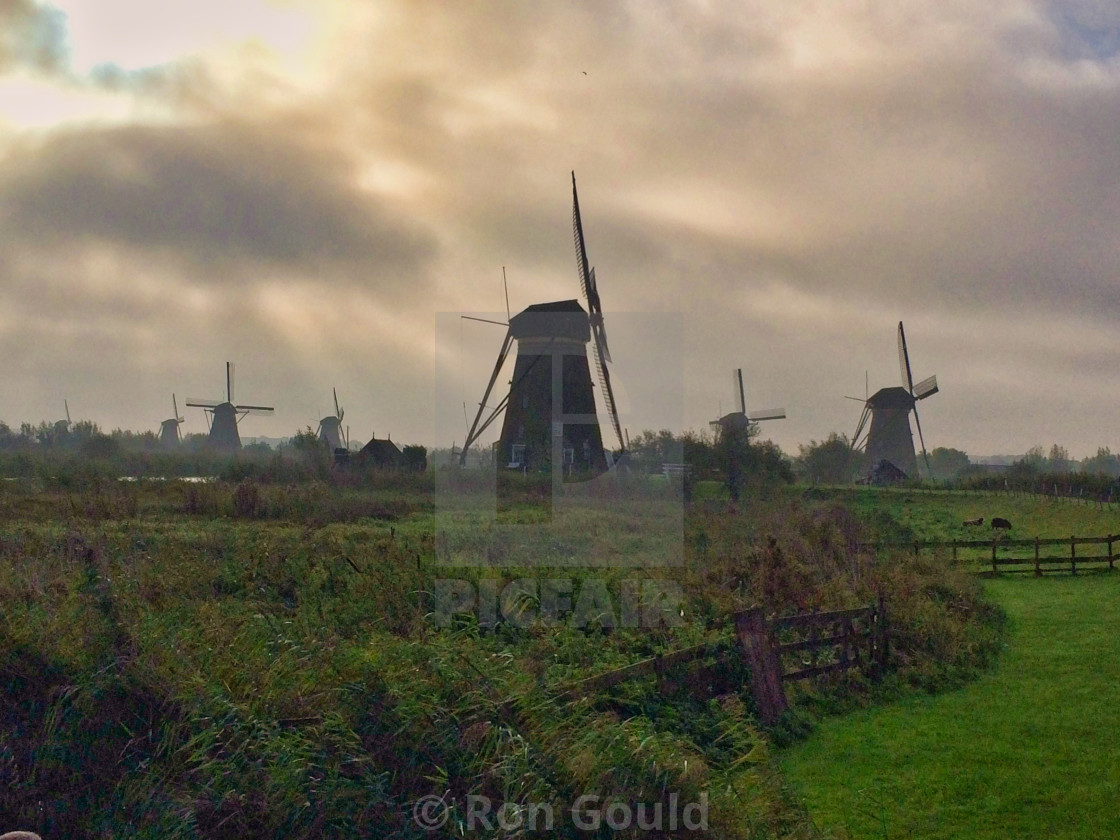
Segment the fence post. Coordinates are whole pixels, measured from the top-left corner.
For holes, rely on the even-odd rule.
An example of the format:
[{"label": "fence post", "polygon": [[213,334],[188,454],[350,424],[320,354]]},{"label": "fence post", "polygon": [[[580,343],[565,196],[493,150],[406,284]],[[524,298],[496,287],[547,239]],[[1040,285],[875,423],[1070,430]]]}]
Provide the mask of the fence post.
[{"label": "fence post", "polygon": [[1107,543],[1109,566],[1110,571],[1114,571],[1114,561],[1113,548],[1112,546],[1114,538],[1110,533],[1107,537]]},{"label": "fence post", "polygon": [[957,560],[957,541],[954,539],[952,543],[952,559],[955,563]]},{"label": "fence post", "polygon": [[1075,538],[1072,534],[1070,538],[1071,560],[1071,574],[1076,575],[1076,563]]},{"label": "fence post", "polygon": [[781,662],[771,643],[770,633],[761,607],[756,607],[736,614],[736,630],[751,671],[752,692],[756,701],[760,719],[764,725],[774,725],[788,706],[782,683]]},{"label": "fence post", "polygon": [[1042,572],[1040,566],[1040,555],[1039,538],[1036,534],[1034,549],[1035,571],[1035,576],[1042,576]]},{"label": "fence post", "polygon": [[876,626],[876,632],[875,669],[877,677],[882,676],[885,672],[889,656],[889,634],[884,595],[879,593],[875,620]]},{"label": "fence post", "polygon": [[992,568],[993,574],[998,574],[997,555],[997,548],[998,540],[995,538],[993,538],[992,549]]}]

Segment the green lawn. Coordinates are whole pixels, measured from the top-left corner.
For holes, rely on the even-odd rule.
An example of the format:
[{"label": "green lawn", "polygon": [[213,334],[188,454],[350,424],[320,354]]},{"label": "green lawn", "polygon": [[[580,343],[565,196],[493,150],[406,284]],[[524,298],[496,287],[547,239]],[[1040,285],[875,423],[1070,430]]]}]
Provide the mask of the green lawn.
[{"label": "green lawn", "polygon": [[920,697],[826,721],[808,740],[783,752],[780,760],[794,789],[803,796],[817,825],[838,835],[859,838],[1100,838],[1120,836],[1120,762],[1114,745],[1120,728],[1120,574],[993,580],[987,583],[989,594],[1005,608],[1012,622],[1007,648],[996,669],[962,690],[934,697]]}]

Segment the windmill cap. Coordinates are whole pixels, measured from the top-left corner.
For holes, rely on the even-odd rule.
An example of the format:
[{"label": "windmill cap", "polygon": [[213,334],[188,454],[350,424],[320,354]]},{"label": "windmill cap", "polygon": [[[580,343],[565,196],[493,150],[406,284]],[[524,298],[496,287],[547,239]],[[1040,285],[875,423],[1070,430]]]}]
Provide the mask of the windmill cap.
[{"label": "windmill cap", "polygon": [[549,338],[564,339],[586,343],[590,341],[590,321],[587,313],[576,299],[532,305],[510,320],[510,331],[515,339],[534,338]]},{"label": "windmill cap", "polygon": [[892,409],[909,410],[914,407],[915,399],[904,387],[890,387],[881,389],[872,395],[867,402],[873,409]]}]

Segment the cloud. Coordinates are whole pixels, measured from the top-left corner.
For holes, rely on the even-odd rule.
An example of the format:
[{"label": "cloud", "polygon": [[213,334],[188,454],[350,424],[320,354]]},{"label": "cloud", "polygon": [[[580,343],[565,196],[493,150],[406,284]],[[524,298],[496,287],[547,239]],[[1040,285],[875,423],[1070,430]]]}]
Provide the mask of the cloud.
[{"label": "cloud", "polygon": [[68,51],[65,26],[65,14],[50,6],[39,5],[31,0],[0,0],[0,73],[20,66],[47,73],[54,73],[64,68],[68,60]]},{"label": "cloud", "polygon": [[282,126],[221,124],[200,126],[124,127],[62,134],[10,154],[0,167],[0,208],[8,247],[80,251],[88,245],[114,246],[191,269],[200,285],[242,282],[244,272],[277,270],[347,278],[357,284],[376,282],[390,295],[398,287],[412,284],[432,250],[431,236],[422,227],[397,218],[388,204],[356,187],[350,166],[331,149]]},{"label": "cloud", "polygon": [[[1111,221],[1120,213],[1120,70],[1110,45],[1116,16],[1090,1],[788,4],[703,0],[675,3],[447,4],[416,0],[368,4],[339,1],[301,7],[317,17],[316,46],[298,60],[267,60],[249,46],[184,54],[150,69],[113,54],[79,80],[71,71],[62,83],[134,98],[137,113],[114,124],[76,123],[19,137],[0,153],[0,243],[10,316],[0,333],[27,366],[59,371],[12,342],[81,335],[113,370],[140,369],[142,357],[199,376],[162,343],[171,331],[233,344],[206,361],[206,375],[229,353],[267,373],[293,404],[318,387],[326,369],[396,396],[364,410],[393,413],[386,423],[422,438],[431,423],[424,386],[435,311],[503,309],[500,268],[507,266],[512,307],[579,294],[570,230],[570,170],[577,173],[587,242],[607,312],[685,311],[685,425],[700,428],[729,400],[728,371],[742,364],[753,404],[785,404],[790,418],[765,429],[786,447],[853,428],[859,411],[841,397],[860,390],[865,369],[874,388],[897,383],[893,330],[904,319],[922,373],[938,373],[943,392],[923,406],[923,427],[931,444],[985,451],[1024,449],[1037,441],[1031,423],[1060,429],[1060,404],[1092,405],[1098,439],[1079,427],[1087,452],[1108,441],[1111,417],[1084,393],[1112,388],[1107,337],[1120,313],[1114,289],[1120,237]],[[612,333],[616,380],[634,394],[655,393],[658,371],[645,363],[647,333]],[[638,403],[634,425],[657,424],[659,407]],[[477,361],[480,391],[494,359]],[[9,15],[38,7],[0,0]]]}]

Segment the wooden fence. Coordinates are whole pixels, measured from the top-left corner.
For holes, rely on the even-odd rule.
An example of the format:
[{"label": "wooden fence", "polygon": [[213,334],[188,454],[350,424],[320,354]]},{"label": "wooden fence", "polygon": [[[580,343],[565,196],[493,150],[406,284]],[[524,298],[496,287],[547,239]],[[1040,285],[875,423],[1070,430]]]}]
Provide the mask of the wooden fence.
[{"label": "wooden fence", "polygon": [[[1109,570],[1113,570],[1117,555],[1114,545],[1120,544],[1120,536],[1108,535],[1101,537],[1087,537],[1011,539],[1006,536],[985,540],[921,541],[902,543],[868,543],[861,547],[874,550],[885,548],[910,551],[917,555],[924,550],[950,550],[955,562],[960,553],[970,551],[977,553],[978,571],[999,573],[1002,567],[1012,567],[1005,570],[1014,573],[1032,572],[1039,577],[1046,572],[1069,572],[1076,575],[1078,565],[1090,564],[1101,569],[1106,563]],[[1078,547],[1103,547],[1103,553],[1098,549],[1079,552]]]},{"label": "wooden fence", "polygon": [[[878,604],[854,609],[789,616],[767,621],[760,606],[734,615],[738,646],[750,669],[752,689],[760,719],[765,725],[773,725],[788,706],[783,682],[808,679],[855,668],[864,668],[875,678],[885,669],[889,654],[889,636],[884,605],[881,599]],[[629,680],[656,675],[660,682],[673,666],[692,667],[706,659],[714,658],[716,670],[735,650],[719,644],[704,644],[657,656],[571,684],[559,692],[562,698],[577,698]]]},{"label": "wooden fence", "polygon": [[889,655],[889,635],[884,604],[880,599],[879,604],[855,609],[797,615],[766,621],[760,607],[736,615],[737,632],[751,669],[753,691],[761,720],[765,724],[773,724],[788,706],[783,682],[807,679],[853,668],[867,668],[874,678],[883,672]]}]

